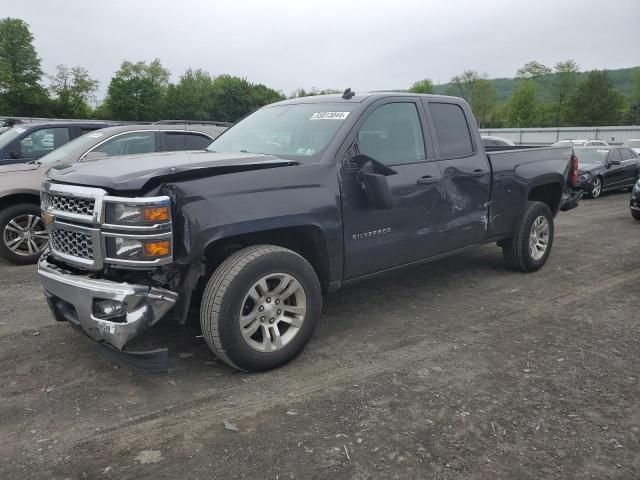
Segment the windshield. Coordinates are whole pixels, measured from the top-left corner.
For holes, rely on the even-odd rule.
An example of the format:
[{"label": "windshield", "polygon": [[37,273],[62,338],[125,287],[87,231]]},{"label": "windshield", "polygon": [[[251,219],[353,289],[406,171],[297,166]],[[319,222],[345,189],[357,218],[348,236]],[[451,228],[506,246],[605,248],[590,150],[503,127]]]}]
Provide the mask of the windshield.
[{"label": "windshield", "polygon": [[207,151],[218,152],[249,153],[268,154],[290,159],[298,159],[316,156],[326,147],[355,106],[342,104],[315,103],[317,104],[306,104],[286,105],[262,108],[238,123],[218,137],[207,147]]},{"label": "windshield", "polygon": [[68,143],[37,160],[37,163],[42,164],[51,164],[63,159],[74,152],[79,151],[83,153],[94,145],[100,142],[105,137],[103,132],[96,131],[88,133]]},{"label": "windshield", "polygon": [[27,130],[23,127],[16,126],[0,134],[0,148],[3,148]]},{"label": "windshield", "polygon": [[608,157],[610,150],[604,149],[600,149],[592,148],[594,149],[584,148],[576,148],[575,151],[576,154],[580,163],[605,163]]}]

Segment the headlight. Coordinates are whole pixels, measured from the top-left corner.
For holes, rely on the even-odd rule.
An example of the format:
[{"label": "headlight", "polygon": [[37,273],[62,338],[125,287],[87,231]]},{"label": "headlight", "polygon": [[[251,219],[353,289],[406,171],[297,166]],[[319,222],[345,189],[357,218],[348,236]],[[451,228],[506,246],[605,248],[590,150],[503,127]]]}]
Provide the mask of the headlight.
[{"label": "headlight", "polygon": [[106,223],[116,225],[149,225],[161,223],[168,223],[171,219],[170,207],[168,203],[140,204],[114,203],[106,203]]},{"label": "headlight", "polygon": [[588,172],[587,172],[580,174],[579,177],[580,180],[587,182],[591,179],[591,174]]},{"label": "headlight", "polygon": [[119,236],[111,236],[107,238],[107,250],[109,258],[120,260],[139,261],[153,262],[157,260],[170,258],[172,254],[172,246],[170,238],[145,238],[138,237],[134,238]]}]

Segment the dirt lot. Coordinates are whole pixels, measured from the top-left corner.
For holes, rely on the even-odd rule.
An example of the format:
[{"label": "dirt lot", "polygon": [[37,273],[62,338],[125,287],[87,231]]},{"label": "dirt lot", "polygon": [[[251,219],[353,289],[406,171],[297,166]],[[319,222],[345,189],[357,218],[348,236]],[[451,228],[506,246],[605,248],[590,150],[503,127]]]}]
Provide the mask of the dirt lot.
[{"label": "dirt lot", "polygon": [[322,322],[303,355],[283,369],[259,375],[239,374],[215,359],[194,329],[155,331],[153,341],[169,344],[174,365],[167,375],[144,376],[118,366],[86,338],[49,317],[33,267],[0,266],[0,479],[160,478],[219,479],[504,478],[640,478],[640,302],[640,222],[633,222],[627,208],[628,194],[611,194],[559,216],[556,225],[556,237],[550,261],[539,273],[524,275],[504,270],[499,249],[491,245],[462,256],[406,270],[345,289],[326,300]]}]

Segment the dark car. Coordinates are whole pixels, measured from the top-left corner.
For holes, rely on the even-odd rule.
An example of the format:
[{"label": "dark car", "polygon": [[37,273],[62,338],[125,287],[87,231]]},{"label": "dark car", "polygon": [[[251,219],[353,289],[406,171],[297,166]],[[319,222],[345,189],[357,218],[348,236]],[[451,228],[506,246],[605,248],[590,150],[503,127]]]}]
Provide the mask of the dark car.
[{"label": "dark car", "polygon": [[204,340],[222,360],[241,370],[256,371],[277,367],[296,356],[310,339],[321,312],[322,295],[348,283],[399,267],[442,258],[485,243],[499,244],[508,267],[529,273],[543,267],[552,249],[555,216],[564,206],[564,196],[574,188],[579,168],[571,147],[545,148],[486,153],[470,107],[461,99],[443,96],[384,93],[356,95],[348,89],[344,94],[291,99],[259,109],[223,133],[205,151],[152,154],[51,167],[42,189],[43,218],[48,225],[50,251],[40,258],[39,271],[48,302],[57,320],[70,322],[101,343],[120,352],[129,342],[163,318],[184,325],[189,311],[199,308]]},{"label": "dark car", "polygon": [[632,190],[630,202],[630,207],[631,213],[634,219],[640,220],[640,179],[635,184]]},{"label": "dark car", "polygon": [[36,161],[26,164],[17,164],[0,167],[0,257],[13,263],[22,264],[34,263],[47,244],[46,232],[40,216],[39,201],[40,187],[47,171],[51,167],[115,156],[129,156],[157,152],[168,152],[184,150],[202,150],[225,129],[225,127],[210,125],[191,125],[187,126],[169,125],[126,125],[106,128],[86,134],[67,144]]},{"label": "dark car", "polygon": [[606,146],[608,147],[575,147],[574,151],[579,160],[579,169],[578,185],[593,198],[597,198],[605,191],[630,188],[634,185],[640,174],[640,160],[630,148]]},{"label": "dark car", "polygon": [[18,124],[0,134],[0,166],[18,163],[27,163],[38,159],[46,155],[72,140],[87,133],[110,126],[110,124],[103,122],[50,122],[48,123]]}]

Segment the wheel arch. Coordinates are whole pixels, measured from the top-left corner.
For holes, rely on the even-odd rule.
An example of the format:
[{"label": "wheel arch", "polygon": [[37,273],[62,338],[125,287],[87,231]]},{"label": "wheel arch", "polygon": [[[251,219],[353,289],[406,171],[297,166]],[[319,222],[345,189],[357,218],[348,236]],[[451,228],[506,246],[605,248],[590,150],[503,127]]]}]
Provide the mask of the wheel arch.
[{"label": "wheel arch", "polygon": [[289,249],[299,254],[309,262],[318,276],[324,294],[328,291],[331,276],[327,243],[323,230],[318,225],[299,225],[238,234],[210,240],[204,248],[204,263],[210,269],[214,269],[232,254],[243,248],[261,244],[278,246]]},{"label": "wheel arch", "polygon": [[554,216],[556,215],[560,208],[562,200],[562,196],[563,190],[561,182],[554,181],[535,185],[530,188],[527,194],[527,201],[538,201],[546,204],[549,208]]},{"label": "wheel arch", "polygon": [[21,203],[29,203],[34,204],[38,206],[40,205],[40,199],[39,195],[32,192],[26,191],[17,191],[19,192],[14,192],[1,197],[0,198],[0,210],[7,208],[9,206]]}]

